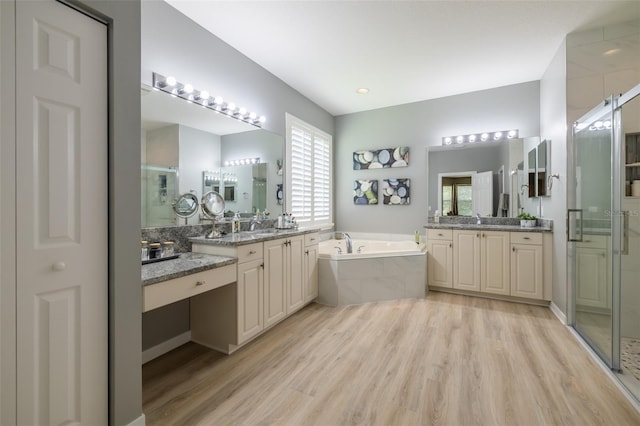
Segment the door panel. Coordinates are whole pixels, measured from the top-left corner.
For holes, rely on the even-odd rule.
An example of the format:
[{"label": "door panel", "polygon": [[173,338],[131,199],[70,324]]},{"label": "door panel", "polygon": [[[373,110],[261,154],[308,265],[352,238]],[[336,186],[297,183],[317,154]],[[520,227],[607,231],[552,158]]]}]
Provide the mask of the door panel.
[{"label": "door panel", "polygon": [[16,183],[18,188],[16,228],[20,237],[17,242],[17,330],[18,424],[105,424],[107,420],[107,299],[107,33],[106,26],[55,1],[40,2],[17,2],[17,46],[16,113],[17,164]]},{"label": "door panel", "polygon": [[454,231],[453,236],[453,248],[454,252],[453,259],[453,288],[474,291],[480,291],[480,275],[481,271],[480,264],[481,259],[480,254],[480,231]]},{"label": "door panel", "polygon": [[[612,235],[614,224],[611,212],[615,211],[613,204],[612,179],[614,172],[612,167],[614,156],[613,123],[613,102],[609,102],[576,123],[573,128],[573,167],[570,168],[575,194],[568,199],[570,232],[568,245],[570,254],[568,265],[572,282],[572,295],[573,319],[576,329],[612,368],[615,364],[613,350],[613,317],[609,302],[612,298],[612,274],[607,271],[607,262],[603,262],[593,250],[588,248],[589,241],[598,240],[603,248],[612,248]],[[611,256],[611,252],[607,252],[607,257]]]}]

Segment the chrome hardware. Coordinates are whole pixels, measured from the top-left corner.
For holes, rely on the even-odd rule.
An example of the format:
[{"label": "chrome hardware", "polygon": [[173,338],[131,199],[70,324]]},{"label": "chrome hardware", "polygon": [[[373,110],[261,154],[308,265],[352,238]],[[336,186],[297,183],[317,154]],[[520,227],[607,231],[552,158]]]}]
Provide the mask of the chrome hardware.
[{"label": "chrome hardware", "polygon": [[477,225],[481,225],[481,217],[479,213],[476,213],[477,223],[476,221]]},{"label": "chrome hardware", "polygon": [[621,254],[624,255],[628,255],[629,253],[629,211],[622,211],[623,217],[623,226],[622,247]]},{"label": "chrome hardware", "polygon": [[340,247],[336,246],[333,247],[337,249],[338,249],[338,254],[342,254],[342,249]]},{"label": "chrome hardware", "polygon": [[362,253],[362,248],[366,247],[364,246],[359,246],[357,250],[357,253]]},{"label": "chrome hardware", "polygon": [[207,282],[205,281],[198,281],[194,284],[197,286],[201,286],[205,284]]},{"label": "chrome hardware", "polygon": [[[567,209],[567,236],[569,242],[583,242],[583,230],[582,209]],[[574,215],[573,221],[572,219],[572,215]]]},{"label": "chrome hardware", "polygon": [[346,241],[347,254],[348,253],[352,253],[352,240],[349,234],[345,232],[343,232],[343,237]]}]

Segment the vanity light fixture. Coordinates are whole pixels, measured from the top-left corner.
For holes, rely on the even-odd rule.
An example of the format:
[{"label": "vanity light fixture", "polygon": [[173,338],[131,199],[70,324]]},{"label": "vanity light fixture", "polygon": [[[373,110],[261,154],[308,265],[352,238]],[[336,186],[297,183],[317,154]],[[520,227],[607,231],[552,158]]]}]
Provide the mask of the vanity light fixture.
[{"label": "vanity light fixture", "polygon": [[248,158],[232,160],[228,160],[224,162],[224,166],[230,166],[249,165],[256,164],[260,163],[260,159],[259,157],[256,157],[252,158]]},{"label": "vanity light fixture", "polygon": [[152,72],[153,82],[153,89],[160,90],[190,102],[196,102],[201,106],[255,126],[260,128],[266,121],[266,116],[260,116],[253,112],[249,112],[244,108],[237,109],[236,105],[231,102],[225,102],[222,97],[218,96],[212,98],[208,91],[201,91],[196,89],[189,83],[183,84],[177,81],[175,77],[171,76],[166,77],[158,73]]},{"label": "vanity light fixture", "polygon": [[508,130],[489,132],[477,133],[464,135],[448,136],[442,138],[442,145],[452,145],[454,141],[458,144],[463,144],[481,142],[485,142],[490,140],[495,141],[507,140],[517,138],[520,130],[514,129],[512,130]]}]

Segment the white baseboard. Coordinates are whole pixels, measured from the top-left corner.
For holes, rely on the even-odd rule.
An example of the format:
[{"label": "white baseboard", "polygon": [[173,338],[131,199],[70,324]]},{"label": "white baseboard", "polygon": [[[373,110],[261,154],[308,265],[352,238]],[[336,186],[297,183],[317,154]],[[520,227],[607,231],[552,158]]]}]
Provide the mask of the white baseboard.
[{"label": "white baseboard", "polygon": [[142,365],[174,349],[190,341],[191,341],[191,331],[187,331],[170,339],[148,349],[142,352]]},{"label": "white baseboard", "polygon": [[142,415],[128,424],[127,426],[144,426],[146,425],[146,421],[145,416],[143,413]]},{"label": "white baseboard", "polygon": [[562,324],[567,325],[567,320],[566,316],[557,305],[553,302],[551,302],[549,306],[550,309],[555,316],[560,320]]}]

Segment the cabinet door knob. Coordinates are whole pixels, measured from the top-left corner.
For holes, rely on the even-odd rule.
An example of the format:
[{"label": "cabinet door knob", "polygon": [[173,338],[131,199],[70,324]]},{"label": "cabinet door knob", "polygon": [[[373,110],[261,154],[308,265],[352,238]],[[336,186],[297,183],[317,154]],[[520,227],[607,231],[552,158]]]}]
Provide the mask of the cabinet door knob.
[{"label": "cabinet door knob", "polygon": [[66,265],[65,262],[61,261],[60,261],[53,263],[52,266],[51,266],[54,271],[62,271],[66,269]]},{"label": "cabinet door knob", "polygon": [[307,255],[309,255],[309,250],[306,250],[305,253]]},{"label": "cabinet door knob", "polygon": [[248,254],[251,255],[256,254],[256,251],[252,250],[250,250]]},{"label": "cabinet door knob", "polygon": [[261,267],[259,268],[264,269],[264,263],[259,266]]},{"label": "cabinet door knob", "polygon": [[436,234],[439,236],[443,236],[443,234],[441,233]]},{"label": "cabinet door knob", "polygon": [[311,242],[315,241],[315,238],[310,238],[310,241],[313,241]]},{"label": "cabinet door knob", "polygon": [[452,248],[452,243],[449,243],[449,247]]},{"label": "cabinet door knob", "polygon": [[476,236],[478,239],[480,237],[480,233],[477,233]]},{"label": "cabinet door knob", "polygon": [[530,237],[523,237],[524,240],[530,240]]},{"label": "cabinet door knob", "polygon": [[198,281],[194,284],[197,286],[201,286],[205,284],[207,282],[205,281]]},{"label": "cabinet door knob", "polygon": [[512,247],[512,251],[515,252],[516,250],[516,248],[514,247]]}]

